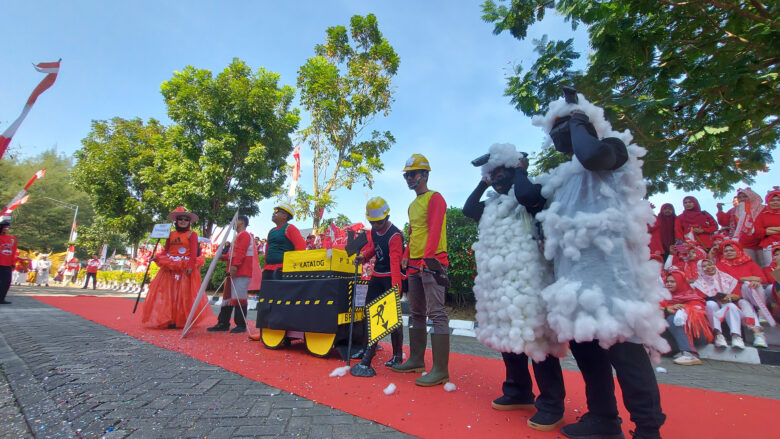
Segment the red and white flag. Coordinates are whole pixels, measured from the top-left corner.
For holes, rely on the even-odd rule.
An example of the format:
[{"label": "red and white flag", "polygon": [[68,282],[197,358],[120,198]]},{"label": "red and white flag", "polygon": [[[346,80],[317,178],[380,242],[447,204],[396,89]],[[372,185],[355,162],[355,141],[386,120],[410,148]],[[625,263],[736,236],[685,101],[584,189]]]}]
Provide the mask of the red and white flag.
[{"label": "red and white flag", "polygon": [[29,198],[29,195],[25,195],[18,200],[14,202],[7,207],[5,209],[0,216],[10,216],[15,209],[21,205],[27,202]]},{"label": "red and white flag", "polygon": [[300,174],[300,167],[301,162],[300,155],[300,145],[297,145],[293,152],[293,157],[295,162],[293,166],[292,175],[292,180],[290,186],[288,190],[288,198],[291,203],[294,199],[298,181]]},{"label": "red and white flag", "polygon": [[20,116],[0,135],[0,159],[3,156],[13,136],[16,132],[18,128],[29,112],[39,96],[46,90],[52,86],[56,80],[59,71],[61,59],[56,62],[40,63],[33,66],[37,71],[48,74],[46,76],[33,91],[29,97],[24,107]]},{"label": "red and white flag", "polygon": [[[17,202],[27,195],[27,191],[32,184],[37,178],[42,178],[45,174],[45,168],[36,172],[33,177],[29,180],[25,186],[5,207],[4,212],[9,209],[13,210],[18,206]],[[26,202],[26,198],[25,201],[19,204],[23,204]],[[10,207],[16,205],[12,208]]]}]

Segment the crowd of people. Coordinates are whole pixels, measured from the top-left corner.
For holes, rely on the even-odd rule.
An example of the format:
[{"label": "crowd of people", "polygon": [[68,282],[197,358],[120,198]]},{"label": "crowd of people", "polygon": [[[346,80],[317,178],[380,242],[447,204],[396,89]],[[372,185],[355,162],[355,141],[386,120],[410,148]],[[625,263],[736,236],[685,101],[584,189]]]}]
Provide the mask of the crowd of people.
[{"label": "crowd of people", "polygon": [[738,189],[731,209],[725,212],[721,203],[715,217],[701,209],[696,198],[688,196],[683,199],[683,212],[678,216],[671,204],[663,204],[654,224],[649,227],[651,256],[664,264],[662,279],[672,298],[660,303],[669,324],[669,330],[679,349],[674,363],[685,365],[701,365],[695,345],[704,341],[713,343],[717,349],[726,349],[729,345],[723,330],[723,322],[727,325],[731,348],[744,350],[745,344],[742,334],[743,323],[753,335],[753,346],[764,348],[768,345],[761,326],[762,320],[775,327],[775,317],[780,316],[780,297],[778,291],[780,252],[780,189],[775,187],[768,191],[763,199],[750,187]]}]

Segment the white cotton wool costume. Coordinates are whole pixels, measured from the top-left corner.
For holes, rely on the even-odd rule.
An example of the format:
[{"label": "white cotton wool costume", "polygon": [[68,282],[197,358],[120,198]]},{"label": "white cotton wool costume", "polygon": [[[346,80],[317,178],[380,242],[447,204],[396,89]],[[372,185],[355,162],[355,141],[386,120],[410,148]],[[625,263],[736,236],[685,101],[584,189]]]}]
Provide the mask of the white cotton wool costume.
[{"label": "white cotton wool costume", "polygon": [[[658,303],[670,297],[669,292],[658,283],[659,263],[650,259],[648,225],[654,221],[651,205],[644,198],[646,191],[640,159],[647,151],[632,142],[630,131],[616,132],[605,118],[603,109],[591,104],[579,93],[579,104],[570,104],[561,99],[552,103],[546,115],[533,117],[532,123],[543,128],[548,134],[557,117],[568,116],[574,109],[583,111],[589,118],[600,138],[617,137],[627,145],[628,161],[615,171],[587,171],[574,155],[572,159],[536,179],[542,186],[542,194],[548,201],[549,207],[537,215],[545,234],[545,257],[554,261],[556,281],[541,292],[548,311],[548,321],[561,342],[572,340],[583,342],[598,339],[600,346],[606,348],[623,341],[641,343],[648,347],[655,362],[660,360],[659,353],[668,351],[671,347],[660,335],[667,325]],[[546,146],[552,142],[548,136]]]},{"label": "white cotton wool costume", "polygon": [[[561,357],[566,355],[566,345],[558,343],[547,322],[545,305],[540,294],[543,288],[553,282],[552,266],[539,251],[534,231],[533,217],[516,200],[512,188],[506,196],[490,191],[479,224],[479,240],[473,244],[477,268],[477,274],[473,289],[476,299],[477,337],[480,342],[501,352],[526,353],[533,361],[543,361],[549,353]],[[490,147],[490,160],[482,168],[483,175],[487,175],[498,166],[514,167],[521,156],[512,144],[496,144]]]}]

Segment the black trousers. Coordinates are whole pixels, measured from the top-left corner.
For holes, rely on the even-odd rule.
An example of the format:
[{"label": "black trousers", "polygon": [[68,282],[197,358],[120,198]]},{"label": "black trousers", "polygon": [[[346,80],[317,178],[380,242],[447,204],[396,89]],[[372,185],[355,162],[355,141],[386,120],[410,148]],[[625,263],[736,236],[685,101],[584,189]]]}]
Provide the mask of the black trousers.
[{"label": "black trousers", "polygon": [[638,431],[657,431],[663,424],[666,417],[661,410],[660,395],[653,368],[644,347],[640,344],[625,342],[615,344],[607,350],[600,347],[597,341],[579,343],[572,341],[570,347],[585,382],[588,411],[597,416],[608,418],[617,418],[618,414],[612,368],[614,367],[623,396],[623,402],[630,414],[631,421],[635,423]]},{"label": "black trousers", "polygon": [[10,287],[12,278],[12,266],[0,266],[0,301],[4,301]]},{"label": "black trousers", "polygon": [[564,406],[565,390],[559,358],[549,355],[541,362],[531,362],[539,391],[539,397],[534,401],[533,387],[528,365],[529,358],[524,354],[508,353],[501,353],[506,369],[506,380],[501,387],[504,395],[520,401],[534,402],[537,410],[563,416]]},{"label": "black trousers", "polygon": [[83,287],[85,290],[88,286],[88,284],[91,277],[94,290],[96,287],[96,277],[97,273],[91,273],[87,272],[85,276],[85,282]]}]

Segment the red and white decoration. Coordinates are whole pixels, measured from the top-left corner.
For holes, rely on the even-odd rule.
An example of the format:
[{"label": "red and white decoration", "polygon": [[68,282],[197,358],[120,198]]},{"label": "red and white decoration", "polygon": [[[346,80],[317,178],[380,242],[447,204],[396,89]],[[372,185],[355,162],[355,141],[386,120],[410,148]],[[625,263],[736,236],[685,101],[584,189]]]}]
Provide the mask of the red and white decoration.
[{"label": "red and white decoration", "polygon": [[54,62],[40,63],[33,66],[36,70],[47,75],[32,92],[25,105],[20,116],[0,135],[0,159],[3,156],[13,136],[16,132],[18,128],[29,112],[37,99],[42,93],[53,85],[56,80],[59,70],[61,60]]},{"label": "red and white decoration", "polygon": [[29,188],[37,179],[45,176],[45,169],[41,169],[34,174],[28,181],[25,186],[8,204],[0,214],[0,216],[10,216],[14,209],[27,202],[30,195],[26,195]]}]

